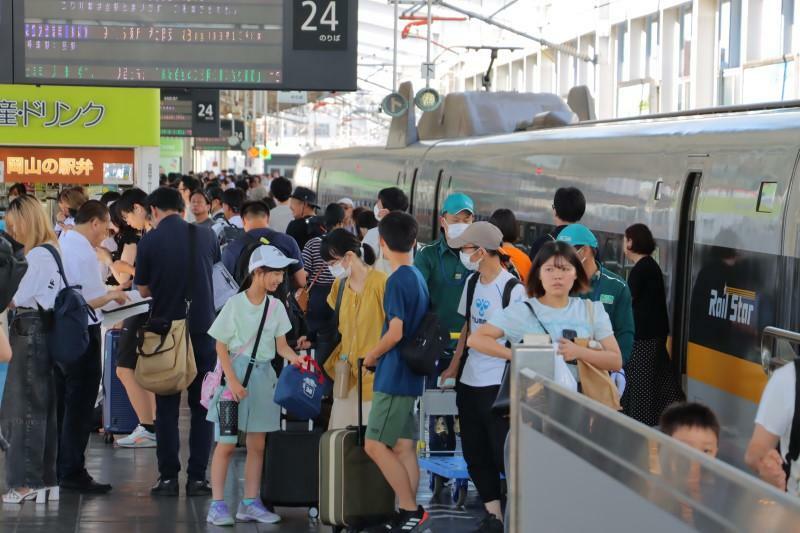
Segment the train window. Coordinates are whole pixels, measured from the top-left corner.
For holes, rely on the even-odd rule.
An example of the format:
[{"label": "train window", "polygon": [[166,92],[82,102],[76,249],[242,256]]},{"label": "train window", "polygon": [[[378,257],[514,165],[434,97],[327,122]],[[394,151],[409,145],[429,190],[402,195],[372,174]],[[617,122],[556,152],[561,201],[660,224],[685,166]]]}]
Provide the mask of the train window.
[{"label": "train window", "polygon": [[662,196],[662,191],[663,181],[659,179],[656,183],[654,196],[654,200],[659,201],[657,200],[661,200]]},{"label": "train window", "polygon": [[773,213],[775,202],[777,194],[777,182],[762,182],[760,188],[757,206],[757,212],[764,213]]}]

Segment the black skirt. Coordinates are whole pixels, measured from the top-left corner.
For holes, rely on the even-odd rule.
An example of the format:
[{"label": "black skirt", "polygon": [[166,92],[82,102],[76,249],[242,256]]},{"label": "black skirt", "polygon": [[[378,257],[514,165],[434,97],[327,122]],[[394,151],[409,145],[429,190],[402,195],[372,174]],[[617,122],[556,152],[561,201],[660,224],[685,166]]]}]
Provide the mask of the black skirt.
[{"label": "black skirt", "polygon": [[626,381],[626,387],[621,402],[624,413],[640,422],[650,426],[656,426],[664,409],[673,403],[685,400],[685,396],[677,380],[672,373],[670,366],[670,359],[666,349],[665,339],[643,339],[635,341],[630,361],[625,365]]}]

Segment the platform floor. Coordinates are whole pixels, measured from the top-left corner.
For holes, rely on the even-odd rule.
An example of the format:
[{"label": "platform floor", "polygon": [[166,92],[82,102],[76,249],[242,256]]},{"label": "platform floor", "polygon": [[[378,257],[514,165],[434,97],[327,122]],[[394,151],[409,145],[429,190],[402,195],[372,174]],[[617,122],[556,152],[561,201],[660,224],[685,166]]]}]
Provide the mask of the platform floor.
[{"label": "platform floor", "polygon": [[[205,522],[209,498],[185,498],[183,494],[177,499],[156,499],[149,496],[149,489],[157,477],[155,449],[136,450],[116,448],[103,443],[102,435],[93,435],[87,455],[87,467],[90,473],[99,480],[113,484],[113,492],[104,496],[82,496],[62,492],[60,501],[41,506],[31,502],[21,505],[2,505],[0,512],[0,533],[38,533],[110,532],[117,533],[137,532],[150,533],[224,531],[247,532],[265,531],[304,532],[330,531],[329,527],[308,521],[306,509],[277,508],[284,521],[275,525],[238,524],[233,528],[220,528],[209,525]],[[429,509],[431,519],[424,531],[455,533],[474,531],[482,508],[472,487],[465,509],[456,509],[449,505],[430,505],[431,495],[424,477],[418,500]],[[242,496],[243,485],[244,449],[238,451],[232,463],[237,475],[228,477],[226,500],[232,505],[236,505]],[[0,485],[5,490],[4,460],[0,460]]]}]

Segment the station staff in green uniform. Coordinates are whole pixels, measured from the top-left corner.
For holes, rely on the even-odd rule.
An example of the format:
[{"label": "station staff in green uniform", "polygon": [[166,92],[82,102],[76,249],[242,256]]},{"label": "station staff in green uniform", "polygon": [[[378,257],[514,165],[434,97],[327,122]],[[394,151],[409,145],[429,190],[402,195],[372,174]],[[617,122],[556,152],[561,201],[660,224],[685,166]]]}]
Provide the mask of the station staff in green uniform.
[{"label": "station staff in green uniform", "polygon": [[605,268],[596,259],[598,251],[598,242],[595,236],[587,227],[580,224],[572,224],[567,226],[559,233],[557,240],[569,243],[576,248],[585,272],[591,283],[591,288],[589,292],[580,296],[602,303],[611,320],[614,334],[620,347],[624,365],[629,361],[633,349],[635,328],[633,314],[631,293],[624,279]]},{"label": "station staff in green uniform", "polygon": [[[461,235],[474,220],[474,201],[464,193],[453,193],[445,199],[440,218],[441,234],[438,240],[421,249],[416,255],[414,265],[422,274],[426,282],[430,296],[431,310],[436,313],[442,325],[452,333],[460,333],[464,325],[464,317],[458,313],[458,307],[466,280],[470,273],[461,261],[458,249],[451,248],[447,242]],[[429,445],[431,451],[455,450],[455,437],[453,417],[440,417],[431,420],[429,429],[431,437]],[[450,364],[457,341],[453,341],[449,352],[442,355],[437,365],[437,375],[446,369]],[[429,378],[428,388],[435,388],[437,383]]]}]

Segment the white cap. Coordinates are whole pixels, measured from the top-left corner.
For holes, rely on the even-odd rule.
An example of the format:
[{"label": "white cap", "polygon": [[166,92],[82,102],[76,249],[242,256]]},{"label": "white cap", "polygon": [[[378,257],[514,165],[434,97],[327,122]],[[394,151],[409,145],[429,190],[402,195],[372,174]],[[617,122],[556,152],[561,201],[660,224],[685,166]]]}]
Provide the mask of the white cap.
[{"label": "white cap", "polygon": [[337,201],[337,204],[341,204],[346,205],[352,208],[355,208],[354,203],[352,199],[345,197]]},{"label": "white cap", "polygon": [[266,267],[274,269],[282,269],[299,261],[292,259],[285,256],[280,250],[273,246],[269,245],[261,245],[252,252],[249,262],[248,272],[251,273],[256,269],[260,267]]}]

